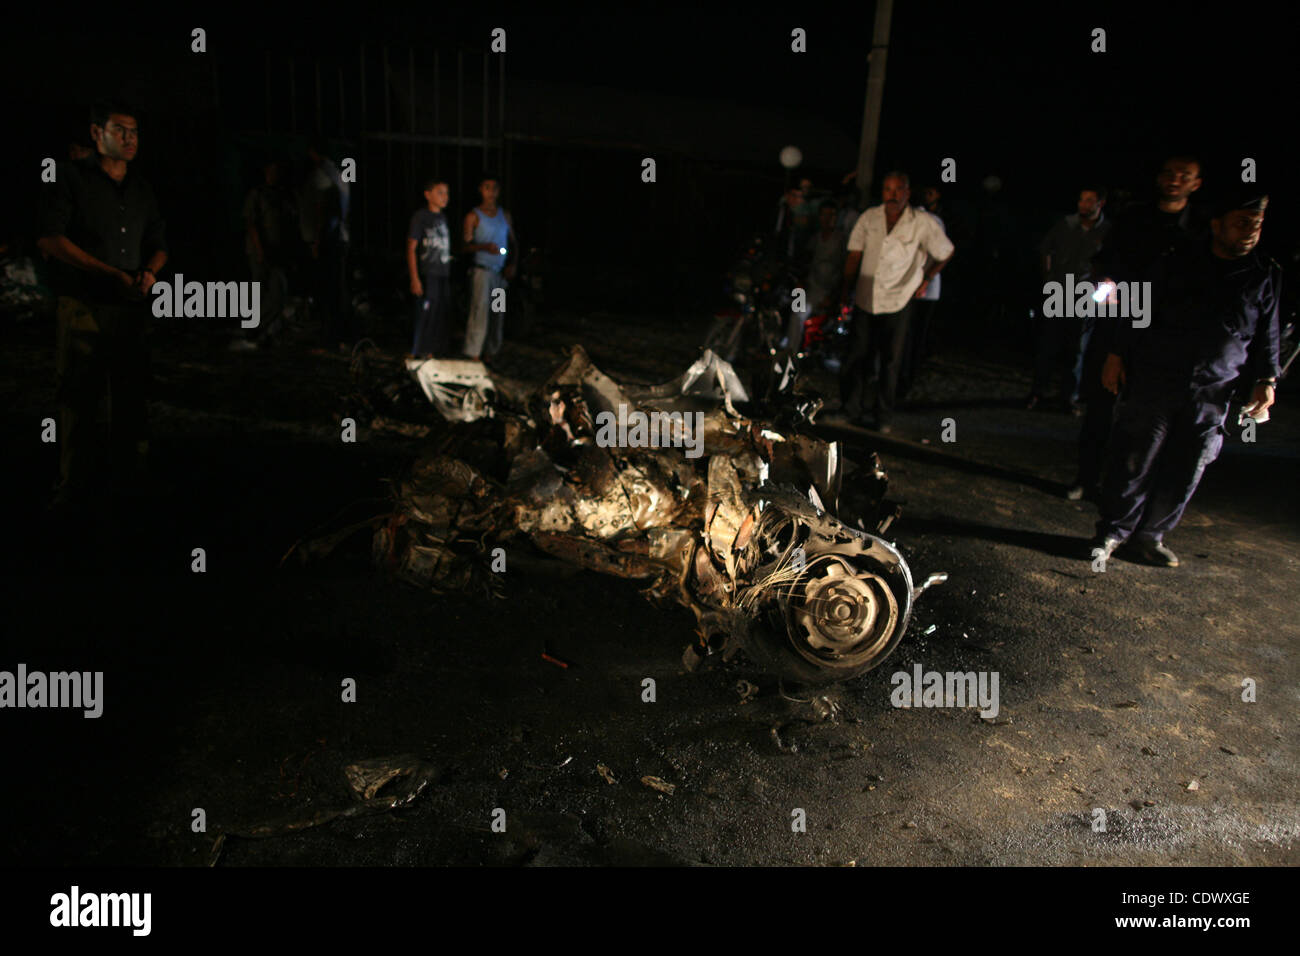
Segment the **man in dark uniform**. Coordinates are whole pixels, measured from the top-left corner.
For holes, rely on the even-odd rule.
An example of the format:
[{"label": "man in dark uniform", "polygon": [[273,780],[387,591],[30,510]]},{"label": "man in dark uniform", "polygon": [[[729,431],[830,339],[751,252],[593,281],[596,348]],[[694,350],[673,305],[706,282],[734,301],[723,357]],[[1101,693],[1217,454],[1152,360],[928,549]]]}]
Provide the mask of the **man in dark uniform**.
[{"label": "man in dark uniform", "polygon": [[1153,308],[1148,328],[1118,324],[1114,351],[1106,357],[1102,382],[1111,393],[1124,389],[1116,405],[1101,508],[1092,555],[1104,559],[1127,540],[1138,559],[1173,568],[1179,560],[1163,542],[1164,535],[1176,527],[1207,466],[1221,450],[1229,399],[1239,384],[1250,389],[1250,407],[1257,416],[1273,404],[1279,353],[1280,265],[1256,252],[1268,196],[1243,192],[1216,205],[1210,243],[1189,245],[1160,257],[1150,270]]},{"label": "man in dark uniform", "polygon": [[56,181],[43,187],[37,245],[52,264],[51,284],[58,295],[58,333],[57,358],[61,481],[53,504],[58,511],[83,503],[104,481],[91,457],[96,444],[95,423],[99,404],[107,395],[115,479],[124,490],[136,490],[144,476],[148,446],[147,393],[149,377],[148,332],[150,291],[167,260],[164,226],[152,188],[128,165],[137,155],[139,130],[133,110],[117,102],[98,105],[92,110],[90,132],[98,152],[87,159],[57,164]]},{"label": "man in dark uniform", "polygon": [[[1157,196],[1152,200],[1132,205],[1120,211],[1108,240],[1093,261],[1094,274],[1105,277],[1104,281],[1138,281],[1146,277],[1147,270],[1163,254],[1182,242],[1203,242],[1209,239],[1209,225],[1188,200],[1202,185],[1199,161],[1192,156],[1174,156],[1164,162],[1156,180]],[[1111,350],[1118,319],[1098,317],[1086,342],[1080,384],[1080,398],[1086,407],[1079,439],[1077,476],[1065,496],[1070,499],[1097,498],[1114,409],[1114,396],[1101,386],[1101,370],[1106,356]]]}]

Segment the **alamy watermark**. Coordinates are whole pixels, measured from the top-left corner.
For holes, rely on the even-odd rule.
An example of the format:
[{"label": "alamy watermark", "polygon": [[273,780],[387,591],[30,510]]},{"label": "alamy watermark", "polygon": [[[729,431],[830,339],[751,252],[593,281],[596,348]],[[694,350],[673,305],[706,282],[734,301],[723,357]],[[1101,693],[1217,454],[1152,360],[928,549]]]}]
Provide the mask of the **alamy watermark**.
[{"label": "alamy watermark", "polygon": [[55,927],[131,927],[134,936],[148,936],[151,931],[151,893],[82,893],[78,885],[72,885],[69,893],[57,893],[51,896],[50,924]]},{"label": "alamy watermark", "polygon": [[600,447],[663,448],[667,447],[686,448],[686,458],[697,459],[703,454],[704,412],[629,411],[627,404],[619,404],[617,414],[611,411],[601,411],[595,416],[596,432],[596,444]]},{"label": "alamy watermark", "polygon": [[0,671],[0,708],[62,708],[83,709],[85,718],[99,718],[103,709],[102,689],[104,672],[54,672],[28,671],[25,664],[19,663],[15,672]]},{"label": "alamy watermark", "polygon": [[195,281],[185,282],[183,274],[177,273],[172,281],[157,281],[150,291],[155,296],[152,308],[153,316],[161,318],[217,318],[240,317],[242,329],[256,328],[260,323],[260,281],[201,282]]},{"label": "alamy watermark", "polygon": [[1042,315],[1046,318],[1132,318],[1132,326],[1139,329],[1149,327],[1151,319],[1151,281],[1105,282],[1098,284],[1088,281],[1076,282],[1073,274],[1066,274],[1065,282],[1049,281],[1043,285],[1044,302]]},{"label": "alamy watermark", "polygon": [[995,718],[999,712],[999,672],[923,672],[922,664],[917,663],[910,674],[905,671],[895,672],[891,677],[891,684],[896,685],[890,696],[891,703],[895,708],[930,707],[962,708],[980,706],[980,717]]}]

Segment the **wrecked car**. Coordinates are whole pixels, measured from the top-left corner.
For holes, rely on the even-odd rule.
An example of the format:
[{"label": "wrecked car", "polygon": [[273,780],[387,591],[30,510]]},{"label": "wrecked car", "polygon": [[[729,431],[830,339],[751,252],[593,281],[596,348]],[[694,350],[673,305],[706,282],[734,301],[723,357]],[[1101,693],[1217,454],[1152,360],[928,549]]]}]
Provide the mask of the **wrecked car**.
[{"label": "wrecked car", "polygon": [[[840,444],[749,418],[736,409],[749,398],[731,366],[708,351],[679,378],[655,387],[622,386],[597,369],[579,345],[541,388],[530,392],[468,361],[408,361],[408,373],[449,424],[392,489],[393,511],[376,522],[371,551],[376,564],[418,587],[439,591],[493,585],[492,558],[526,543],[572,565],[641,582],[650,601],[683,605],[696,616],[696,636],[682,658],[690,670],[712,654],[728,660],[739,651],[773,675],[811,684],[851,679],[878,665],[895,649],[905,632],[915,598],[942,574],[917,587],[902,553],[882,536],[899,511],[882,507],[887,478],[875,454],[857,465],[844,461]],[[662,420],[665,428],[651,439],[626,425],[635,415]]]}]

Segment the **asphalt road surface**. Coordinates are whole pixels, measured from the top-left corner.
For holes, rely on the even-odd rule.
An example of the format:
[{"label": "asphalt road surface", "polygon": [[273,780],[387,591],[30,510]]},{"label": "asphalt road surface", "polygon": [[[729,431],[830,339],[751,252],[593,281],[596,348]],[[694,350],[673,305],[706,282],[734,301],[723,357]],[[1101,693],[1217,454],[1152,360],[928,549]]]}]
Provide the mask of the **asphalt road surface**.
[{"label": "asphalt road surface", "polygon": [[[351,802],[342,767],[356,760],[410,753],[434,766],[434,782],[405,808],[261,839],[231,836],[220,846],[219,866],[409,864],[1295,865],[1300,859],[1296,595],[1300,590],[1296,486],[1300,431],[1287,391],[1253,446],[1231,439],[1169,543],[1184,563],[1172,571],[1115,560],[1097,574],[1086,554],[1096,508],[1064,499],[1078,421],[1060,413],[1023,411],[1024,369],[950,352],[931,361],[893,435],[825,427],[855,454],[879,450],[904,515],[889,531],[918,577],[947,570],[950,581],[926,593],[896,654],[863,678],[825,690],[779,684],[738,659],[687,673],[681,662],[694,622],[686,610],[651,607],[634,583],[561,568],[507,564],[503,597],[431,595],[387,579],[371,567],[364,533],[318,564],[279,563],[291,544],[330,522],[383,511],[384,483],[415,457],[420,440],[385,434],[342,445],[335,416],[348,389],[348,358],[291,344],[263,352],[229,353],[221,336],[173,329],[159,341],[154,426],[165,488],[143,509],[58,530],[41,511],[57,466],[54,447],[39,443],[39,421],[53,410],[53,333],[28,325],[6,329],[3,414],[10,532],[3,578],[7,646],[0,669],[104,671],[103,716],[25,709],[6,712],[6,816],[0,854],[7,863],[207,865],[219,834],[308,817]],[[613,377],[652,383],[676,376],[696,354],[703,328],[659,317],[552,316],[501,357],[508,374],[539,383],[576,341]],[[893,707],[894,676],[928,671],[998,674],[998,714],[981,718],[977,708]],[[340,700],[344,679],[356,680],[356,703]],[[205,548],[206,573],[190,571],[196,547]],[[941,442],[942,419],[955,422],[956,442]],[[670,795],[641,782],[649,775],[675,787]],[[643,700],[644,679],[655,680],[655,701]],[[400,328],[381,344],[401,349]],[[740,680],[759,688],[743,702]]]}]

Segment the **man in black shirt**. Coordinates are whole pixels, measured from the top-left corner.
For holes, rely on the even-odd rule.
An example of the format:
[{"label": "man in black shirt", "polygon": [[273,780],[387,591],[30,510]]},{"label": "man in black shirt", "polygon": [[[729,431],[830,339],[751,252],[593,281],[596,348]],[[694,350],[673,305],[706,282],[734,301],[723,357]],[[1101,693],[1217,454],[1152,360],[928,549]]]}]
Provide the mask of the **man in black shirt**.
[{"label": "man in black shirt", "polygon": [[450,328],[450,288],[449,284],[451,253],[450,232],[444,210],[449,201],[448,184],[434,177],[426,182],[424,192],[426,205],[415,211],[408,225],[406,247],[406,258],[413,305],[414,336],[411,354],[413,358],[445,357],[449,351]]},{"label": "man in black shirt", "polygon": [[[1181,242],[1209,240],[1209,225],[1190,203],[1190,196],[1202,186],[1199,160],[1189,156],[1173,156],[1164,162],[1156,180],[1157,198],[1129,206],[1119,213],[1110,236],[1093,261],[1094,273],[1108,281],[1141,281],[1157,258]],[[1086,407],[1079,440],[1077,476],[1065,496],[1070,499],[1097,498],[1114,409],[1114,396],[1101,386],[1101,368],[1115,337],[1115,323],[1124,319],[1098,317],[1085,345],[1079,392]]]},{"label": "man in black shirt", "polygon": [[1102,372],[1102,383],[1110,392],[1122,391],[1116,406],[1093,558],[1104,557],[1130,538],[1135,553],[1147,562],[1173,568],[1179,561],[1162,538],[1177,525],[1207,465],[1217,457],[1222,445],[1228,402],[1239,384],[1250,390],[1249,408],[1256,417],[1273,405],[1279,354],[1280,266],[1256,250],[1268,197],[1243,193],[1221,201],[1211,222],[1213,241],[1182,246],[1160,257],[1149,269],[1153,305],[1150,326],[1137,328],[1120,323]]},{"label": "man in black shirt", "polygon": [[56,182],[47,185],[41,198],[37,245],[52,264],[51,284],[58,297],[58,352],[57,356],[61,482],[54,502],[58,506],[81,504],[99,479],[90,455],[97,438],[93,432],[98,405],[107,392],[110,412],[110,439],[121,481],[129,485],[142,479],[149,438],[147,414],[149,293],[167,259],[164,226],[152,188],[128,166],[137,154],[139,130],[133,110],[119,103],[101,104],[92,109],[90,132],[97,154],[84,160],[57,164]]}]

